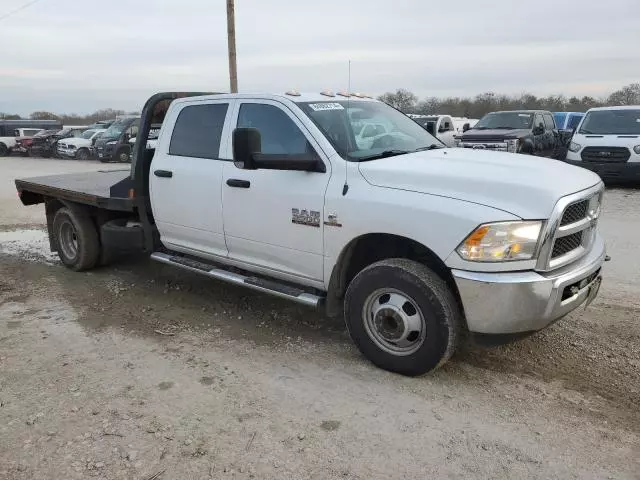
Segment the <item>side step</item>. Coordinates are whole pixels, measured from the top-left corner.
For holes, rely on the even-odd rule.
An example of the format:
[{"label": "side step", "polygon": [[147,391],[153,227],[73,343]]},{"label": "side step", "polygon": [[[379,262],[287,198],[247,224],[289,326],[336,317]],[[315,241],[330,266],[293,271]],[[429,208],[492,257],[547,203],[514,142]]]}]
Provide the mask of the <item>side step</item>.
[{"label": "side step", "polygon": [[324,302],[324,297],[318,296],[304,291],[304,290],[274,281],[255,277],[250,277],[232,272],[195,260],[185,257],[158,252],[155,252],[150,255],[153,260],[197,273],[203,274],[209,277],[230,283],[243,286],[254,290],[266,293],[293,301],[308,306],[316,308],[320,307]]}]

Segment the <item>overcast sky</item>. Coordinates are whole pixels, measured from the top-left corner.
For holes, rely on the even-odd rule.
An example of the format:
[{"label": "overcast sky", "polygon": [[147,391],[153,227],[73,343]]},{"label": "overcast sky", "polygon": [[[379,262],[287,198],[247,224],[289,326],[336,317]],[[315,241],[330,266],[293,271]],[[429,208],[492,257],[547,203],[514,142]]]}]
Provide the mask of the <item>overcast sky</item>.
[{"label": "overcast sky", "polygon": [[[377,94],[403,87],[421,96],[471,96],[481,92],[586,95],[603,96],[624,85],[640,81],[639,0],[295,0],[236,0],[237,47],[240,91],[282,91],[293,88],[303,91],[346,88],[349,58],[352,62],[352,90]],[[35,110],[86,113],[102,108],[139,109],[150,94],[163,90],[228,91],[226,0],[41,0],[37,3],[0,21],[0,111],[27,114]],[[0,0],[0,17],[29,1],[25,0]]]}]

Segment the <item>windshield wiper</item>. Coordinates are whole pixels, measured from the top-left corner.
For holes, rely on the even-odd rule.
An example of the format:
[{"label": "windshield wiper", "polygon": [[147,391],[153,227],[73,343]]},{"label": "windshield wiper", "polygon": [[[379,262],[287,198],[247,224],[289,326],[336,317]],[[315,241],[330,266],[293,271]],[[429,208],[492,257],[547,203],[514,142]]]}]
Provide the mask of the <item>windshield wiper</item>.
[{"label": "windshield wiper", "polygon": [[497,126],[499,127],[494,127],[494,129],[505,129],[509,130],[512,129],[516,129],[516,127],[508,126]]},{"label": "windshield wiper", "polygon": [[366,161],[379,159],[386,158],[399,155],[410,153],[409,151],[405,150],[386,150],[381,153],[367,156],[361,157],[356,160],[361,161]]},{"label": "windshield wiper", "polygon": [[445,146],[436,144],[435,143],[431,145],[430,146],[418,148],[414,150],[413,151],[413,152],[424,151],[429,150],[446,148]]}]

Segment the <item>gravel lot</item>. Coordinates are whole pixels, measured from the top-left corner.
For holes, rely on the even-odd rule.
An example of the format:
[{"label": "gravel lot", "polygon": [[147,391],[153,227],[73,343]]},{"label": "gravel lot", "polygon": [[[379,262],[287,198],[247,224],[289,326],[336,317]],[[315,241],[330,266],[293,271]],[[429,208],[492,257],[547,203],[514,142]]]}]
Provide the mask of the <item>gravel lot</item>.
[{"label": "gravel lot", "polygon": [[543,332],[517,343],[489,350],[466,343],[444,368],[423,378],[411,379],[381,371],[366,362],[352,345],[341,322],[282,301],[141,260],[84,273],[69,272],[47,251],[43,206],[22,207],[13,186],[14,177],[118,167],[99,163],[0,157],[0,479],[131,479],[285,478],[302,479],[481,478],[640,478],[640,254],[640,190],[608,189],[601,226],[612,257],[599,298],[585,312],[582,308]]}]

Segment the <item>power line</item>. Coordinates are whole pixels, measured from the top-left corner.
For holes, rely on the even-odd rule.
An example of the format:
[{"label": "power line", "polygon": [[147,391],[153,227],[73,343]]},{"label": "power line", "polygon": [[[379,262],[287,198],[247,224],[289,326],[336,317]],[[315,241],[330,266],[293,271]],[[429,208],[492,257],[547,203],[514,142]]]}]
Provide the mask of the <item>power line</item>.
[{"label": "power line", "polygon": [[42,0],[33,0],[17,8],[2,15],[0,15],[0,20],[2,20],[29,7]]}]

